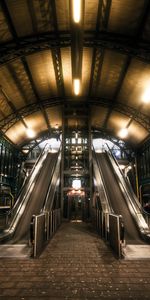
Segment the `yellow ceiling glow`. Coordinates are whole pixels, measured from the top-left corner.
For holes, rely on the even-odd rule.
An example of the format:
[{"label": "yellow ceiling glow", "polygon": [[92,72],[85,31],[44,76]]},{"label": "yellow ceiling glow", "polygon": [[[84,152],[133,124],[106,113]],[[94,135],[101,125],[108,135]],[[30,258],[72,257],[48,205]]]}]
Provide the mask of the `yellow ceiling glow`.
[{"label": "yellow ceiling glow", "polygon": [[126,138],[128,135],[128,129],[126,128],[122,128],[119,132],[118,134],[120,138]]},{"label": "yellow ceiling glow", "polygon": [[35,133],[32,129],[28,128],[27,127],[26,132],[27,136],[30,138],[34,138],[35,137]]},{"label": "yellow ceiling glow", "polygon": [[145,103],[150,103],[150,87],[148,87],[145,91],[143,95],[142,96],[142,101]]}]

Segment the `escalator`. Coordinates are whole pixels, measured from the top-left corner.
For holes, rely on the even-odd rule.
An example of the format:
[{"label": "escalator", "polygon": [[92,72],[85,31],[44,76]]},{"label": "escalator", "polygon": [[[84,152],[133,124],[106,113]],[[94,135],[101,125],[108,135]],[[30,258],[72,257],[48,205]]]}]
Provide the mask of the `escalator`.
[{"label": "escalator", "polygon": [[[125,230],[125,239],[127,244],[136,244],[136,245],[145,243],[145,239],[149,240],[149,230],[147,225],[142,215],[139,207],[137,207],[137,204],[130,190],[123,181],[122,174],[119,174],[116,170],[117,166],[112,163],[112,159],[108,153],[95,153],[97,164],[97,168],[96,173],[99,170],[102,182],[103,182],[104,188],[106,194],[107,208],[107,212],[122,216],[124,224]],[[104,203],[104,198],[103,201]]]},{"label": "escalator", "polygon": [[42,161],[40,164],[40,168],[37,164],[37,170],[36,175],[33,179],[31,175],[31,177],[25,185],[22,194],[22,199],[20,195],[19,203],[15,209],[15,212],[10,220],[8,229],[3,232],[0,236],[0,242],[3,243],[7,241],[9,243],[20,243],[28,241],[29,237],[30,229],[30,224],[32,216],[43,212],[44,208],[51,209],[53,204],[56,182],[59,175],[60,161],[60,150],[58,153],[54,153],[46,152]]}]

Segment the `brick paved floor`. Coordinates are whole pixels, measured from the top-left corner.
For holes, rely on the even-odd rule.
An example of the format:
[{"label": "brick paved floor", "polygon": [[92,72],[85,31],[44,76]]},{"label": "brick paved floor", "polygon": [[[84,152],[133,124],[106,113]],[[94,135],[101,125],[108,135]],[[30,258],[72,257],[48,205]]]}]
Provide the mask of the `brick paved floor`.
[{"label": "brick paved floor", "polygon": [[81,223],[63,223],[39,259],[27,259],[6,258],[0,259],[0,300],[4,299],[8,300],[31,299],[37,300],[70,299],[130,299],[150,299],[150,260],[135,260],[131,261],[121,260],[117,260],[113,255],[110,250],[95,232],[89,224]]}]

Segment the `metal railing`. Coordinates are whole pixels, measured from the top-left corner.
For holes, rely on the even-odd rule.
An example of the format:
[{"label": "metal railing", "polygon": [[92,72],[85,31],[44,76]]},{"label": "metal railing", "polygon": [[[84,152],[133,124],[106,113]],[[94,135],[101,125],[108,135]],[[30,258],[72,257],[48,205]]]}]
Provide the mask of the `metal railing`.
[{"label": "metal railing", "polygon": [[118,163],[116,159],[113,154],[112,154],[110,149],[109,148],[109,153],[107,153],[109,160],[115,173],[114,173],[117,178],[118,181],[123,194],[124,194],[126,202],[128,206],[130,212],[135,221],[136,222],[141,234],[142,235],[148,238],[150,238],[150,230],[148,224],[149,222],[149,220],[147,224],[145,217],[144,218],[144,213],[141,205],[133,191],[131,186],[127,180],[126,179],[121,169],[120,168]]},{"label": "metal railing", "polygon": [[49,240],[50,240],[57,230],[61,223],[61,212],[60,207],[59,209],[51,210],[53,211],[43,213],[38,215],[36,215],[32,218],[32,222],[30,226],[30,235],[31,253],[31,257],[36,258],[34,257],[38,257],[41,254]]},{"label": "metal railing", "polygon": [[93,224],[101,238],[102,238],[107,242],[108,242],[113,251],[117,257],[118,258],[123,258],[124,256],[124,247],[125,243],[124,234],[124,226],[122,220],[122,216],[114,214],[108,213],[103,213],[100,209],[94,208],[93,207],[92,214]]}]

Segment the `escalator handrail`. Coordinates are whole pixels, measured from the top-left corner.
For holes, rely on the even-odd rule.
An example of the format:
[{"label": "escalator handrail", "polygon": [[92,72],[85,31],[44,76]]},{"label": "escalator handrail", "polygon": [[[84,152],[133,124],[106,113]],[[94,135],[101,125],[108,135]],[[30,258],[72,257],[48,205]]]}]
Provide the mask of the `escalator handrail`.
[{"label": "escalator handrail", "polygon": [[127,188],[128,193],[130,193],[130,196],[133,200],[134,198],[134,201],[140,213],[142,213],[142,209],[141,205],[138,200],[131,186],[125,177],[123,171],[122,171],[118,162],[116,158],[113,154],[110,148],[107,143],[106,143],[109,150],[110,155],[114,161],[121,175],[121,182],[123,185],[126,190]]},{"label": "escalator handrail", "polygon": [[[130,212],[138,224],[140,231],[145,234],[149,234],[149,231],[147,223],[145,221],[144,217],[142,213],[141,207],[138,206],[140,205],[137,205],[137,200],[135,201],[136,196],[134,194],[134,201],[133,203],[133,198],[131,194],[131,190],[127,188],[129,184],[125,184],[126,182],[124,179],[124,175],[121,169],[119,168],[118,163],[118,161],[116,165],[116,160],[112,155],[112,153],[108,153],[106,150],[106,152],[110,160],[114,159],[113,160],[111,163],[113,167],[117,177],[123,188],[123,192],[129,208]],[[119,176],[118,172],[119,170],[119,172],[121,176]],[[115,167],[114,165],[115,162]],[[129,204],[130,202],[130,206]],[[132,206],[132,210],[131,208]]]},{"label": "escalator handrail", "polygon": [[113,212],[113,207],[112,209],[110,198],[109,200],[109,195],[108,195],[106,186],[105,181],[103,177],[103,176],[102,172],[101,167],[97,158],[96,153],[94,146],[93,147],[93,151],[96,163],[98,168],[101,181],[103,188],[103,190],[105,197],[104,196],[108,212]]},{"label": "escalator handrail", "polygon": [[[50,211],[51,211],[53,203],[54,195],[54,194],[56,187],[57,179],[59,178],[56,178],[58,174],[57,169],[57,168],[60,169],[61,155],[61,148],[60,148],[57,154],[55,163],[53,167],[51,179],[50,184],[48,188],[44,203],[43,208],[43,212]],[[51,195],[52,193],[52,189],[53,191],[53,195]],[[51,203],[48,202],[52,201],[51,202]]]},{"label": "escalator handrail", "polygon": [[12,210],[15,209],[16,205],[17,207],[17,202],[19,202],[20,198],[20,194],[21,194],[23,189],[32,176],[33,173],[35,169],[42,157],[48,144],[46,142],[46,144],[42,150],[35,163],[28,177],[26,177],[25,181],[24,181],[22,186],[19,192],[19,194],[17,198],[17,201],[16,201],[14,206],[13,206]]},{"label": "escalator handrail", "polygon": [[[12,220],[7,229],[5,229],[4,234],[4,235],[8,235],[13,233],[16,227],[16,223],[18,219],[22,213],[21,209],[22,210],[25,210],[29,199],[30,199],[31,188],[34,182],[34,181],[31,180],[31,182],[28,188],[25,192],[24,196],[22,200],[19,204],[17,208],[17,209],[16,213],[12,216]],[[38,164],[36,164],[36,168],[37,167],[39,163],[43,158],[44,161],[46,154],[47,156],[47,151],[43,150],[45,151],[42,151],[42,155],[38,161]],[[37,170],[36,171],[37,174],[36,175],[38,174],[40,169],[41,169],[42,163],[39,169]],[[36,177],[32,180],[35,180],[37,176],[34,176]],[[2,239],[3,237],[3,233],[1,237]],[[45,146],[44,149],[46,148]],[[35,167],[34,170],[35,172]],[[33,173],[32,174],[33,176]]]}]

